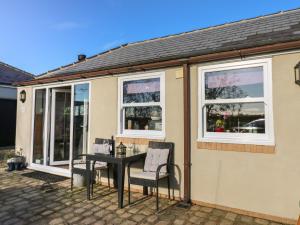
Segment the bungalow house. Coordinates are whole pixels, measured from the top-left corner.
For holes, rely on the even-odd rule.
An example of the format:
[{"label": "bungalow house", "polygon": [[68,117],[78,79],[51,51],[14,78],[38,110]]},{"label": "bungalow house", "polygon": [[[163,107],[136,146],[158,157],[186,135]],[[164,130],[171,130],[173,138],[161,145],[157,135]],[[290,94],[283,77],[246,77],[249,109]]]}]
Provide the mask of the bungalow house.
[{"label": "bungalow house", "polygon": [[17,95],[17,88],[12,84],[15,82],[27,81],[33,79],[33,75],[29,73],[24,71],[2,62],[0,62],[0,125],[1,123],[0,130],[0,148],[12,147],[15,145],[16,123],[17,99],[16,101]]},{"label": "bungalow house", "polygon": [[212,206],[254,216],[282,221],[294,222],[299,213],[300,188],[300,140],[299,136],[300,90],[298,79],[299,68],[296,66],[300,60],[300,8],[274,14],[139,42],[126,44],[91,57],[79,56],[78,61],[43,74],[33,80],[19,83],[18,92],[26,91],[26,102],[18,101],[16,144],[17,149],[22,148],[31,169],[68,176],[70,172],[69,164],[73,155],[82,152],[89,152],[92,144],[97,137],[108,138],[114,135],[118,143],[122,141],[126,145],[135,145],[140,149],[146,149],[149,140],[169,141],[175,143],[174,161],[179,167],[175,174],[175,196],[197,204]]}]

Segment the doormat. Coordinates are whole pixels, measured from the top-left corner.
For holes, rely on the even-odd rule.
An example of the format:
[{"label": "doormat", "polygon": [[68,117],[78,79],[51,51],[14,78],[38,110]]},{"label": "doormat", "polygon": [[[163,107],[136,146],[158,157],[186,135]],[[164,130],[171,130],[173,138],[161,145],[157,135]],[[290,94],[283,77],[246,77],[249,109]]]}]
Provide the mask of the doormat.
[{"label": "doormat", "polygon": [[67,180],[69,178],[61,176],[51,174],[38,171],[33,171],[35,172],[31,172],[22,174],[22,176],[39,180],[43,181],[47,183],[55,183]]}]

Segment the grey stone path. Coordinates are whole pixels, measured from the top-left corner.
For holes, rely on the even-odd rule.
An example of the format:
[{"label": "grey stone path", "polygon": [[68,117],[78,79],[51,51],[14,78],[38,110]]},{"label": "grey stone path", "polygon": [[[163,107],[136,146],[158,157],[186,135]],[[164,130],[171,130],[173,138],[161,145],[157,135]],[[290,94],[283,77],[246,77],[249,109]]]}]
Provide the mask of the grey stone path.
[{"label": "grey stone path", "polygon": [[[69,180],[54,184],[54,190],[50,192],[46,192],[40,189],[43,182],[38,180],[22,176],[22,173],[33,172],[29,170],[14,172],[7,172],[0,168],[0,225],[35,224],[41,225],[46,224],[56,225],[54,224],[125,224],[131,225],[138,224],[153,224],[162,225],[173,224],[177,225],[184,224],[198,224],[213,225],[217,224],[224,225],[278,225],[279,223],[241,215],[216,209],[194,205],[189,210],[176,207],[174,201],[162,200],[162,207],[166,209],[157,215],[155,211],[155,198],[150,198],[136,205],[122,209],[118,209],[117,204],[117,192],[109,193],[108,188],[101,186],[96,187],[95,199],[88,201],[86,200],[85,189],[76,189],[72,195],[69,189]],[[140,193],[136,193],[132,195],[134,199],[142,197]]]}]

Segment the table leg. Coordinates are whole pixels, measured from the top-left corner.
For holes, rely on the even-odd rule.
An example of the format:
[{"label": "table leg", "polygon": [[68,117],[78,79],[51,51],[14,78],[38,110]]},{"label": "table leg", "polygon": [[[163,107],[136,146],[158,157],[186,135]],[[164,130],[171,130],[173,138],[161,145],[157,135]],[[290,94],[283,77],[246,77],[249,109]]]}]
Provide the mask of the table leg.
[{"label": "table leg", "polygon": [[119,163],[118,166],[118,206],[119,208],[123,208],[123,204],[124,188],[124,181],[125,169],[125,165],[123,163]]},{"label": "table leg", "polygon": [[91,181],[90,183],[91,179],[91,175],[90,166],[90,161],[88,160],[86,160],[86,179],[87,185],[86,183],[87,189],[87,199],[90,200],[90,187]]},{"label": "table leg", "polygon": [[148,187],[147,186],[143,186],[143,195],[148,195]]},{"label": "table leg", "polygon": [[113,184],[114,188],[116,188],[117,190],[118,186],[118,164],[113,164]]}]

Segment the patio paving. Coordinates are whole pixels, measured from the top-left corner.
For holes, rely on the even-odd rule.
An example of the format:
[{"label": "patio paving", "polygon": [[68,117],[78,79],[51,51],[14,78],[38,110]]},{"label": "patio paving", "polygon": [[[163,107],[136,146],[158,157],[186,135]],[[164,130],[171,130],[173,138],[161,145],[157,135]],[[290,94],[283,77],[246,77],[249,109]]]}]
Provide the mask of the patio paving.
[{"label": "patio paving", "polygon": [[[162,206],[165,210],[156,215],[155,206],[155,198],[153,197],[133,206],[120,209],[117,206],[117,192],[108,194],[108,187],[97,186],[95,190],[95,199],[87,202],[85,189],[76,189],[72,195],[69,189],[69,180],[61,181],[53,185],[54,190],[46,191],[40,188],[44,182],[36,179],[24,176],[21,174],[33,172],[30,170],[11,172],[7,172],[2,168],[0,168],[0,225],[19,224],[49,224],[53,225],[58,224],[129,224],[153,224],[162,225],[173,224],[178,225],[182,224],[229,225],[279,225],[279,223],[241,215],[217,209],[194,205],[189,209],[177,208],[174,201],[170,201],[166,199],[161,200]],[[133,199],[143,197],[138,193],[133,193]],[[127,201],[127,192],[125,198]]]}]

